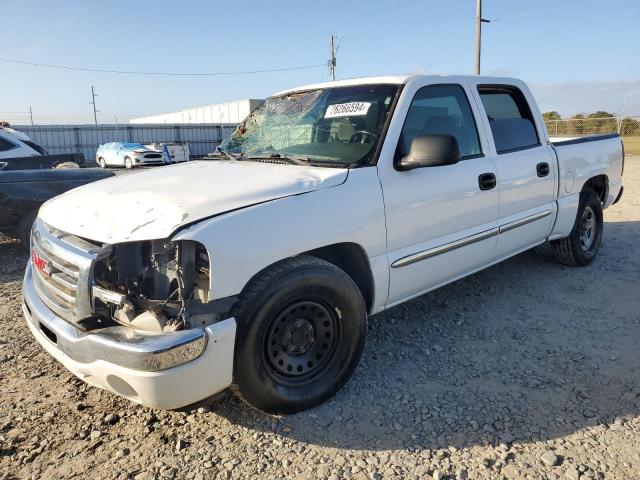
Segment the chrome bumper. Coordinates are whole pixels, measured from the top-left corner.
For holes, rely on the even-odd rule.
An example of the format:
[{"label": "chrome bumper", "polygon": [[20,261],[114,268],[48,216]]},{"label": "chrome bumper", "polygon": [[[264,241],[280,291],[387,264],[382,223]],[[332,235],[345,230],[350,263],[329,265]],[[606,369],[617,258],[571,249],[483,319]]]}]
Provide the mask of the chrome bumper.
[{"label": "chrome bumper", "polygon": [[123,326],[108,327],[92,332],[84,332],[56,315],[44,304],[37,294],[35,288],[31,261],[28,262],[23,285],[23,310],[26,320],[34,330],[41,332],[55,348],[75,362],[87,364],[102,360],[111,364],[134,370],[153,372],[168,369],[191,361],[199,357],[207,346],[207,336],[204,329],[198,328],[169,333],[155,334],[136,331]]}]

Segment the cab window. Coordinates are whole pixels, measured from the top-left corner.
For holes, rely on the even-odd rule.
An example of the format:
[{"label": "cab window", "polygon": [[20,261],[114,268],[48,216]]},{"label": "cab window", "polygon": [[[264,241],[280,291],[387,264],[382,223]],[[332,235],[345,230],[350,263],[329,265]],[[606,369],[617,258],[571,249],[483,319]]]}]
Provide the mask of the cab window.
[{"label": "cab window", "polygon": [[497,153],[501,154],[524,149],[536,147],[540,144],[532,114],[526,99],[520,90],[513,86],[489,85],[480,85],[478,90],[489,121]]},{"label": "cab window", "polygon": [[401,158],[409,153],[413,139],[419,136],[442,134],[450,135],[456,138],[462,160],[482,155],[477,128],[469,102],[463,88],[459,85],[432,85],[421,88],[414,96],[404,123],[396,153],[396,159]]}]

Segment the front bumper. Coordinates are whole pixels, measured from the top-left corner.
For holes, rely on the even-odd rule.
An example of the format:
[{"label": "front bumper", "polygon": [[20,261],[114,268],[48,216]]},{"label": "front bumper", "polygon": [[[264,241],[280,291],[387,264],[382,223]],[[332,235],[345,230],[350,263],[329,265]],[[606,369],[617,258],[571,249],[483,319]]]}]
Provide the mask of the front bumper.
[{"label": "front bumper", "polygon": [[173,409],[185,406],[212,396],[228,387],[232,379],[233,357],[236,323],[233,317],[201,329],[193,329],[161,334],[149,334],[118,326],[90,332],[84,332],[56,315],[41,301],[36,292],[33,282],[32,265],[29,261],[25,275],[23,289],[23,312],[29,329],[44,349],[74,374],[88,383],[125,397],[132,401],[154,408]]},{"label": "front bumper", "polygon": [[136,164],[143,165],[156,165],[165,164],[165,161],[163,157],[159,158],[150,158],[140,157],[136,156],[134,159],[134,163]]}]

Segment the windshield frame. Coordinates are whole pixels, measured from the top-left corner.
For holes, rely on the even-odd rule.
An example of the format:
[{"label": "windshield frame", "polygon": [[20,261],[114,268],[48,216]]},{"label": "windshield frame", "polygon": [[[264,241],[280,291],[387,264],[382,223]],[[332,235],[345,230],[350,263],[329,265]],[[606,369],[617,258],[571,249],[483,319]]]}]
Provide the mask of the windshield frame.
[{"label": "windshield frame", "polygon": [[304,94],[316,91],[327,90],[349,87],[365,87],[388,86],[396,87],[396,90],[391,101],[386,117],[381,124],[379,139],[372,153],[357,161],[350,163],[335,161],[313,161],[313,157],[308,164],[310,166],[342,168],[357,168],[377,165],[387,134],[392,119],[405,84],[404,83],[382,82],[374,82],[361,84],[328,86],[318,86],[313,88],[309,88],[296,90],[290,90],[269,97],[255,107],[243,121],[239,123],[232,133],[227,138],[223,140],[219,146],[220,150],[227,155],[234,157],[236,161],[251,161],[251,157],[247,157],[243,155],[239,155],[234,152],[222,151],[225,145],[239,129],[243,127],[249,118],[269,99],[275,99],[284,98],[290,95],[299,94]]}]

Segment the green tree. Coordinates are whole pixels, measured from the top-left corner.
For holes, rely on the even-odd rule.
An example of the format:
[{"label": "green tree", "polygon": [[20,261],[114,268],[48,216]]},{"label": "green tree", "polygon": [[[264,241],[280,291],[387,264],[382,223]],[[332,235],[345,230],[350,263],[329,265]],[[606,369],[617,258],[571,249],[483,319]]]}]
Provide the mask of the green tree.
[{"label": "green tree", "polygon": [[616,118],[614,114],[604,111],[597,111],[593,113],[592,113],[587,116],[587,118]]},{"label": "green tree", "polygon": [[560,114],[556,111],[548,111],[550,112],[545,112],[543,113],[543,117],[544,121],[557,121],[562,120],[562,118]]},{"label": "green tree", "polygon": [[624,136],[640,136],[640,121],[627,117],[622,119],[620,133]]},{"label": "green tree", "polygon": [[570,134],[572,135],[576,134],[580,135],[585,133],[587,129],[587,125],[585,123],[586,116],[583,114],[576,114],[570,118],[571,122],[568,122],[566,134]]},{"label": "green tree", "polygon": [[617,119],[614,114],[604,111],[597,111],[586,116],[588,119],[585,123],[586,131],[594,134],[607,133],[612,133],[617,131]]}]

